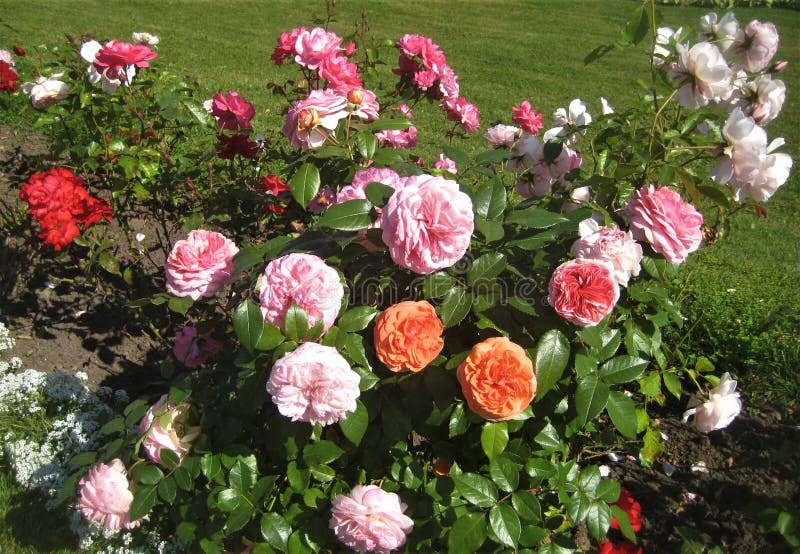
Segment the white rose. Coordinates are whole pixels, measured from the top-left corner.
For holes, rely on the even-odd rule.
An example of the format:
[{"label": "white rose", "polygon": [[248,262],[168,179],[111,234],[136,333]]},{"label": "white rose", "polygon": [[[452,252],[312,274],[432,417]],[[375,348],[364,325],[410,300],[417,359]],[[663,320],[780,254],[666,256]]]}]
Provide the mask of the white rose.
[{"label": "white rose", "polygon": [[31,103],[35,108],[42,109],[46,108],[56,103],[64,98],[67,94],[69,90],[69,86],[59,79],[64,73],[57,73],[48,78],[40,75],[35,83],[26,82],[21,87],[24,92],[30,96]]},{"label": "white rose", "polygon": [[702,432],[706,433],[727,427],[741,412],[742,404],[739,393],[735,391],[737,382],[731,379],[727,371],[721,378],[718,386],[709,391],[709,400],[701,404],[698,402],[683,414],[683,422],[688,421],[689,417],[694,416],[692,423]]},{"label": "white rose", "polygon": [[720,51],[716,45],[706,42],[701,42],[689,48],[680,44],[676,45],[676,49],[679,56],[678,62],[673,63],[669,71],[671,77],[675,80],[678,87],[676,98],[681,105],[689,109],[695,109],[701,106],[705,106],[714,101],[730,96],[732,73]]}]

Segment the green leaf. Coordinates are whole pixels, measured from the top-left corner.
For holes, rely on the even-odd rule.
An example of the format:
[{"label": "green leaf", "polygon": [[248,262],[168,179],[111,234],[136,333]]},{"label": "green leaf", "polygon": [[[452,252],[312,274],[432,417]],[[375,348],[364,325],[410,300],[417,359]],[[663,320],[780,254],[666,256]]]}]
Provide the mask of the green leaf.
[{"label": "green leaf", "polygon": [[509,435],[506,422],[488,422],[484,424],[481,434],[481,445],[484,452],[490,460],[494,459],[504,451],[508,443]]},{"label": "green leaf", "polygon": [[524,520],[535,523],[541,522],[542,514],[541,506],[537,496],[531,490],[522,490],[512,493],[512,505],[520,517]]},{"label": "green leaf", "polygon": [[252,488],[254,481],[254,476],[251,467],[240,459],[234,463],[229,474],[229,485],[234,489],[243,492],[243,493],[248,491]]},{"label": "green leaf", "polygon": [[97,453],[93,451],[89,451],[78,454],[74,456],[70,459],[70,466],[73,468],[77,468],[92,464],[96,461]]},{"label": "green leaf", "polygon": [[176,483],[178,487],[186,491],[190,491],[194,488],[194,483],[188,471],[185,467],[179,467],[175,469],[173,474]]},{"label": "green leaf", "polygon": [[158,496],[167,503],[170,504],[174,501],[177,492],[177,488],[175,482],[172,478],[167,478],[160,481],[157,488]]},{"label": "green leaf", "polygon": [[262,336],[265,324],[260,308],[249,299],[238,305],[234,313],[233,324],[235,333],[244,347],[251,353],[254,351]]},{"label": "green leaf", "polygon": [[110,252],[105,250],[100,253],[98,258],[98,262],[101,267],[108,273],[116,275],[120,275],[119,263],[115,256]]},{"label": "green leaf", "polygon": [[260,528],[262,535],[269,545],[278,550],[285,551],[287,547],[288,540],[291,533],[291,527],[284,517],[278,513],[268,512],[261,517]]},{"label": "green leaf", "polygon": [[299,306],[293,301],[285,314],[284,321],[284,326],[287,338],[294,341],[297,341],[305,337],[309,330],[309,324],[307,315],[304,309]]},{"label": "green leaf", "polygon": [[604,502],[592,502],[589,507],[586,516],[586,524],[590,534],[595,540],[602,540],[605,536],[610,526],[611,518],[611,511],[608,505]]},{"label": "green leaf", "polygon": [[365,189],[366,198],[375,206],[384,206],[390,197],[394,192],[394,188],[383,183],[377,182],[370,182]]},{"label": "green leaf", "polygon": [[475,260],[467,272],[467,283],[472,286],[477,282],[486,279],[490,279],[495,277],[501,273],[506,267],[506,258],[504,254],[499,252],[491,252],[481,256]]},{"label": "green leaf", "polygon": [[562,444],[558,432],[552,424],[547,423],[543,429],[534,437],[534,441],[539,444],[547,450],[551,451],[556,449]]},{"label": "green leaf", "polygon": [[472,295],[464,288],[460,286],[455,286],[446,293],[440,305],[437,309],[440,318],[445,328],[455,326],[463,320],[469,312],[472,305]]},{"label": "green leaf", "polygon": [[667,389],[676,399],[680,400],[682,392],[682,387],[680,379],[675,373],[668,372],[663,374],[663,382]]},{"label": "green leaf", "polygon": [[115,434],[124,431],[125,427],[125,419],[122,417],[118,417],[109,421],[103,425],[100,429],[100,433],[106,435]]},{"label": "green leaf", "polygon": [[484,238],[487,243],[493,242],[502,239],[505,233],[502,223],[498,222],[499,221],[487,220],[479,217],[475,219],[475,228]]},{"label": "green leaf", "polygon": [[448,426],[449,430],[449,437],[452,438],[466,432],[469,425],[464,402],[458,402],[455,407],[451,415]]},{"label": "green leaf", "polygon": [[356,144],[359,152],[366,161],[372,160],[377,147],[377,139],[372,133],[364,131],[366,132],[359,132],[356,137]]},{"label": "green leaf", "polygon": [[595,497],[599,500],[609,503],[610,502],[614,502],[619,498],[620,490],[620,483],[613,479],[603,479],[597,486],[595,492]]},{"label": "green leaf", "polygon": [[347,414],[346,418],[339,420],[339,426],[342,432],[348,440],[358,447],[368,427],[369,417],[368,411],[365,405],[360,400],[356,400],[357,406],[355,411]]},{"label": "green leaf", "polygon": [[144,485],[155,485],[164,478],[164,474],[160,468],[154,465],[148,464],[137,466],[132,473],[135,480]]},{"label": "green leaf", "polygon": [[157,497],[157,486],[146,486],[135,489],[134,494],[134,498],[130,506],[130,514],[129,512],[130,521],[135,521],[143,517],[149,513],[155,504]]},{"label": "green leaf", "polygon": [[240,505],[243,500],[243,497],[240,491],[229,488],[227,489],[221,490],[217,496],[217,508],[224,512],[230,512]]},{"label": "green leaf", "polygon": [[567,512],[569,516],[575,524],[583,522],[587,516],[591,503],[591,501],[586,493],[579,491],[571,497],[566,504]]},{"label": "green leaf", "polygon": [[348,231],[354,231],[366,228],[370,226],[372,222],[370,215],[372,204],[367,200],[349,200],[340,204],[335,204],[328,207],[317,222],[319,226],[334,229]]},{"label": "green leaf", "polygon": [[459,166],[462,171],[471,164],[469,158],[465,152],[457,148],[447,145],[443,147],[443,152],[446,156],[452,160]]},{"label": "green leaf", "polygon": [[505,503],[493,506],[489,513],[489,520],[491,528],[494,534],[501,543],[511,548],[516,548],[521,534],[521,524],[519,518],[513,508]]},{"label": "green leaf", "polygon": [[643,448],[641,454],[645,461],[651,464],[664,452],[663,438],[660,432],[652,427],[648,427],[643,438]]},{"label": "green leaf", "polygon": [[474,513],[468,512],[461,516],[455,523],[448,534],[448,552],[461,553],[477,552],[486,539],[487,533],[487,525],[483,513]]},{"label": "green leaf", "polygon": [[396,118],[394,119],[380,119],[373,122],[369,125],[369,129],[373,131],[388,130],[407,130],[412,124],[409,120],[405,119]]},{"label": "green leaf", "polygon": [[640,42],[647,36],[649,19],[646,7],[647,6],[641,5],[634,10],[626,24],[625,30],[623,32],[623,38],[626,42],[636,44]]},{"label": "green leaf", "polygon": [[445,295],[453,287],[454,281],[452,277],[446,273],[440,271],[426,276],[423,281],[423,294],[426,299],[438,298]]},{"label": "green leaf", "polygon": [[622,355],[611,359],[606,362],[600,367],[599,374],[602,380],[608,384],[617,384],[626,383],[637,379],[648,365],[650,361],[640,358],[626,355]]},{"label": "green leaf", "polygon": [[493,482],[502,490],[506,492],[512,492],[519,486],[519,471],[521,466],[510,459],[507,454],[501,454],[490,461],[489,470],[489,474]]},{"label": "green leaf", "polygon": [[635,405],[632,399],[618,391],[611,391],[607,402],[606,409],[615,427],[621,434],[627,438],[634,439],[637,433],[637,421]]},{"label": "green leaf", "polygon": [[476,157],[476,165],[484,165],[498,163],[511,158],[512,154],[506,150],[499,149],[497,150],[490,150],[479,153]]},{"label": "green leaf", "polygon": [[537,391],[537,400],[541,400],[549,390],[551,390],[561,377],[570,357],[570,347],[569,342],[565,335],[556,329],[551,329],[544,333],[538,343],[536,351],[535,367],[538,386]]},{"label": "green leaf", "polygon": [[168,309],[183,316],[185,316],[189,309],[190,309],[194,302],[192,298],[188,296],[186,297],[176,297],[174,296],[169,299],[168,304]]},{"label": "green leaf", "polygon": [[289,183],[292,194],[295,200],[305,209],[311,200],[315,197],[319,190],[320,184],[320,177],[319,172],[315,165],[311,163],[304,163],[293,176]]},{"label": "green leaf", "polygon": [[[636,535],[632,528],[628,515],[622,508],[616,505],[610,506],[612,516],[616,518],[619,525],[619,529],[626,538],[635,544],[637,543]],[[700,554],[702,554],[703,549],[701,549]]]},{"label": "green leaf", "polygon": [[542,229],[550,227],[560,223],[568,222],[569,220],[557,213],[552,212],[533,206],[522,210],[516,209],[510,212],[506,219],[506,223],[515,223],[523,227]]},{"label": "green leaf", "polygon": [[463,473],[452,476],[458,490],[465,499],[476,506],[486,508],[494,505],[498,498],[498,492],[496,486],[487,478],[477,474],[471,473]]},{"label": "green leaf", "polygon": [[234,267],[233,274],[237,275],[250,268],[263,263],[264,259],[261,246],[245,246],[240,249],[234,257]]},{"label": "green leaf", "polygon": [[583,378],[578,384],[575,395],[575,404],[578,415],[578,422],[582,426],[595,417],[606,407],[609,395],[608,385],[591,375]]},{"label": "green leaf", "polygon": [[359,390],[363,392],[372,388],[380,382],[380,378],[368,369],[361,366],[355,366],[351,368],[360,376]]},{"label": "green leaf", "polygon": [[180,463],[180,459],[175,452],[166,448],[162,448],[159,453],[159,457],[166,468],[172,469],[176,468]]},{"label": "green leaf", "polygon": [[547,231],[527,237],[511,240],[506,243],[507,246],[512,247],[516,247],[525,250],[538,250],[547,244],[555,240],[556,236],[552,231]]},{"label": "green leaf", "polygon": [[650,398],[653,398],[661,395],[661,375],[656,371],[654,371],[639,379],[638,384],[639,382],[641,393]]},{"label": "green leaf", "polygon": [[255,349],[261,351],[270,351],[276,348],[284,342],[285,338],[280,328],[268,322],[264,322],[261,335],[255,346]]},{"label": "green leaf", "polygon": [[344,312],[338,319],[337,324],[339,328],[347,332],[356,332],[365,329],[373,318],[378,314],[378,310],[370,306],[358,306]]},{"label": "green leaf", "polygon": [[475,191],[473,195],[473,208],[475,212],[479,217],[487,219],[494,219],[501,216],[506,207],[506,193],[505,188],[501,182],[497,180],[491,180],[481,184]]},{"label": "green leaf", "polygon": [[336,460],[344,454],[344,450],[337,446],[334,442],[326,440],[321,441],[307,445],[303,450],[303,459],[308,466],[331,463]]},{"label": "green leaf", "polygon": [[241,529],[251,520],[254,515],[254,510],[252,506],[247,503],[242,503],[229,514],[225,524],[225,528],[228,533],[232,533]]},{"label": "green leaf", "polygon": [[182,102],[184,105],[200,124],[207,126],[210,126],[215,122],[201,103],[195,100],[187,98],[182,98]]}]

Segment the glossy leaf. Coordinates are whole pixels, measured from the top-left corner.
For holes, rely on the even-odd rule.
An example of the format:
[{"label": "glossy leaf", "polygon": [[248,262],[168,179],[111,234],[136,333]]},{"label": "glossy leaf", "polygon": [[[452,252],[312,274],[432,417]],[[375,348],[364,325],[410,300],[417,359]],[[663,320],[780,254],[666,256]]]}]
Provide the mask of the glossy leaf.
[{"label": "glossy leaf", "polygon": [[485,541],[487,536],[487,524],[486,519],[482,513],[476,513],[468,512],[458,518],[448,534],[448,552],[459,553],[477,552]]},{"label": "glossy leaf", "polygon": [[545,395],[560,379],[569,360],[570,354],[570,347],[569,342],[565,335],[556,329],[552,329],[545,332],[539,340],[536,351],[536,357],[534,361],[538,386],[537,393],[537,400],[541,400]]},{"label": "glossy leaf", "polygon": [[320,184],[320,177],[319,172],[315,165],[311,163],[304,163],[293,176],[289,184],[291,192],[295,200],[305,209],[311,200],[315,197],[319,190]]},{"label": "glossy leaf", "polygon": [[575,404],[578,415],[578,422],[582,426],[595,417],[606,407],[609,395],[609,390],[607,385],[593,376],[587,376],[580,381],[576,390],[575,397]]},{"label": "glossy leaf", "polygon": [[463,474],[453,475],[452,477],[459,492],[466,500],[476,506],[486,508],[494,505],[498,498],[498,492],[496,486],[487,478],[477,474],[471,473],[461,473]]},{"label": "glossy leaf", "polygon": [[284,517],[278,513],[268,512],[262,516],[260,523],[261,534],[268,544],[274,548],[282,551],[286,549],[289,538],[291,534],[291,527]]},{"label": "glossy leaf", "polygon": [[369,215],[373,205],[367,200],[357,200],[349,200],[340,204],[334,204],[327,208],[318,221],[318,226],[345,231],[355,231],[369,227],[372,222],[370,215]]},{"label": "glossy leaf", "polygon": [[611,391],[607,402],[606,409],[615,427],[621,434],[627,438],[634,439],[637,433],[637,422],[636,409],[633,400],[624,394],[618,391]]},{"label": "glossy leaf", "polygon": [[484,424],[481,434],[481,445],[484,452],[490,460],[494,459],[504,451],[509,439],[509,435],[506,422],[488,422]]},{"label": "glossy leaf", "polygon": [[501,543],[511,548],[516,548],[521,534],[521,524],[518,516],[512,507],[505,503],[494,505],[489,513],[489,520],[491,528],[494,534]]},{"label": "glossy leaf", "polygon": [[369,420],[369,415],[366,406],[360,400],[356,400],[357,406],[355,411],[347,414],[346,418],[339,421],[339,427],[347,439],[357,446],[359,445],[367,429]]}]

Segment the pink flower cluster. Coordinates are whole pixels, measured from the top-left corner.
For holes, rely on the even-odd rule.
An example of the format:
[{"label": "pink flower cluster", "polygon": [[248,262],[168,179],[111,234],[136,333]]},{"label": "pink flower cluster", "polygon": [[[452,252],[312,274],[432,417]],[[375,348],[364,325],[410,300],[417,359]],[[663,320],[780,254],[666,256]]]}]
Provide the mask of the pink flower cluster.
[{"label": "pink flower cluster", "polygon": [[252,104],[239,95],[238,91],[229,91],[225,94],[216,93],[205,104],[208,113],[216,119],[219,130],[218,137],[218,155],[224,159],[232,159],[237,155],[252,159],[257,156],[261,150],[259,143],[250,139],[251,128],[251,121],[255,116],[256,112]]},{"label": "pink flower cluster", "polygon": [[413,527],[413,520],[403,513],[407,508],[395,493],[386,492],[376,485],[355,485],[349,495],[338,495],[333,500],[329,525],[337,538],[347,547],[357,552],[376,552],[380,554],[386,554],[401,547],[405,543],[406,537]]},{"label": "pink flower cluster", "polygon": [[[405,130],[383,130],[375,133],[376,138],[380,141],[388,143],[392,148],[412,148],[416,146],[418,134],[417,128],[413,125]],[[401,115],[410,121],[413,120],[413,114],[410,107],[405,104],[401,104],[396,108],[392,108],[392,114]]]},{"label": "pink flower cluster", "polygon": [[190,297],[194,300],[204,297],[212,297],[225,285],[235,279],[233,258],[239,250],[233,242],[217,232],[201,230],[190,231],[188,238],[177,241],[170,252],[165,266],[167,291],[176,296],[183,297]]},{"label": "pink flower cluster", "polygon": [[444,52],[429,38],[416,34],[406,34],[397,41],[396,46],[400,52],[397,67],[393,72],[425,94],[432,98],[440,101],[440,106],[447,111],[447,118],[460,124],[464,132],[476,132],[480,124],[478,108],[460,96],[460,87],[455,73],[447,63]]}]

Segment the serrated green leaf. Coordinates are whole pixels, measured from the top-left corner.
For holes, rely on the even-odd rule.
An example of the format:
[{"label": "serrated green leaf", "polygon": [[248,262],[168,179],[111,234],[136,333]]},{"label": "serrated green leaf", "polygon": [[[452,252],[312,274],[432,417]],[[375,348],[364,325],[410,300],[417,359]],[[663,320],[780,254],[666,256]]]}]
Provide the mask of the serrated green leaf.
[{"label": "serrated green leaf", "polygon": [[484,452],[490,460],[494,459],[504,451],[508,443],[509,437],[507,425],[505,422],[488,422],[484,424],[481,434],[481,445]]},{"label": "serrated green leaf", "polygon": [[476,189],[473,195],[473,208],[476,214],[480,217],[488,220],[492,220],[500,216],[506,208],[506,192],[505,188],[501,182],[495,179],[484,182]]},{"label": "serrated green leaf", "polygon": [[644,460],[651,464],[664,452],[663,438],[660,432],[652,427],[648,427],[643,438],[643,448],[641,454],[643,456]]},{"label": "serrated green leaf", "polygon": [[449,437],[452,438],[466,432],[468,428],[468,423],[465,405],[463,402],[458,402],[453,410],[450,418],[448,427],[449,431]]},{"label": "serrated green leaf", "polygon": [[318,442],[307,445],[303,450],[303,459],[308,466],[320,464],[326,464],[335,461],[344,454],[344,451],[332,441],[323,440]]},{"label": "serrated green leaf", "polygon": [[589,507],[586,516],[586,524],[590,534],[595,540],[601,540],[605,537],[610,525],[611,519],[611,511],[608,505],[604,502],[592,502]]},{"label": "serrated green leaf", "polygon": [[369,419],[368,411],[365,405],[359,400],[356,401],[357,406],[355,411],[347,414],[346,418],[339,420],[339,427],[347,439],[351,441],[354,445],[358,446],[367,430]]},{"label": "serrated green leaf", "polygon": [[506,492],[512,492],[519,486],[519,471],[521,466],[508,458],[508,454],[501,454],[490,461],[489,470],[489,474],[493,482],[502,490]]},{"label": "serrated green leaf", "polygon": [[261,533],[263,537],[269,545],[278,550],[284,551],[287,547],[288,540],[291,534],[291,527],[284,517],[278,513],[268,512],[261,517],[260,527]]},{"label": "serrated green leaf", "polygon": [[304,163],[293,176],[289,183],[292,194],[295,200],[305,209],[311,200],[315,197],[319,190],[320,184],[320,177],[318,169],[311,163]]},{"label": "serrated green leaf", "polygon": [[669,392],[677,399],[680,400],[682,393],[682,387],[680,379],[675,373],[667,372],[662,375],[664,384]]},{"label": "serrated green leaf", "polygon": [[445,294],[441,304],[437,309],[438,314],[445,328],[448,328],[456,325],[462,321],[470,311],[472,304],[472,295],[464,288],[460,286],[455,286]]},{"label": "serrated green leaf", "polygon": [[165,477],[161,469],[154,465],[148,464],[143,465],[138,465],[132,473],[133,478],[138,482],[144,485],[154,485],[160,482]]},{"label": "serrated green leaf", "polygon": [[627,438],[634,439],[637,433],[637,422],[636,409],[633,400],[624,394],[618,391],[611,391],[607,402],[606,409],[615,427],[621,434]]},{"label": "serrated green leaf", "polygon": [[130,521],[135,521],[143,517],[149,513],[155,504],[157,497],[157,486],[145,486],[143,487],[139,487],[134,490],[134,498],[130,506],[130,511],[129,513]]},{"label": "serrated green leaf", "polygon": [[608,503],[616,501],[619,497],[621,487],[620,486],[619,482],[613,479],[603,479],[598,485],[595,492],[595,498]]},{"label": "serrated green leaf", "polygon": [[567,512],[571,520],[576,524],[583,522],[586,518],[591,505],[591,501],[587,494],[582,491],[579,491],[573,495],[566,504]]},{"label": "serrated green leaf", "polygon": [[170,504],[174,501],[177,491],[177,487],[174,480],[171,478],[165,478],[160,481],[157,488],[158,496],[167,503]]},{"label": "serrated green leaf", "polygon": [[487,523],[483,514],[468,512],[458,518],[451,529],[448,535],[448,552],[459,553],[477,552],[480,548],[486,539],[487,533]]},{"label": "serrated green leaf", "polygon": [[498,491],[494,484],[487,478],[477,474],[466,472],[464,473],[452,476],[455,484],[462,497],[472,504],[479,507],[487,508],[495,504],[498,498]]},{"label": "serrated green leaf", "polygon": [[493,507],[489,513],[489,520],[491,528],[494,534],[501,543],[511,548],[516,548],[518,543],[521,532],[521,524],[519,518],[513,508],[504,502]]},{"label": "serrated green leaf", "polygon": [[602,380],[608,384],[620,384],[629,382],[637,379],[649,364],[649,361],[641,358],[625,355],[610,359],[600,367],[599,374]]},{"label": "serrated green leaf", "polygon": [[180,459],[175,452],[166,448],[162,448],[159,453],[159,457],[163,465],[169,469],[173,469],[179,465],[180,465]]},{"label": "serrated green leaf", "polygon": [[109,421],[103,425],[100,429],[100,433],[106,435],[115,434],[124,431],[125,427],[125,419],[122,417],[118,417]]},{"label": "serrated green leaf", "polygon": [[230,513],[226,521],[225,528],[228,533],[233,533],[243,528],[254,516],[254,508],[247,503],[242,503]]},{"label": "serrated green leaf", "polygon": [[394,118],[396,119],[380,119],[373,122],[369,125],[370,130],[374,131],[387,130],[406,130],[411,126],[411,122],[406,119]]},{"label": "serrated green leaf", "polygon": [[217,496],[217,508],[224,512],[231,512],[241,504],[244,500],[244,499],[240,491],[229,488],[230,489],[225,489],[219,492]]},{"label": "serrated green leaf", "polygon": [[544,333],[537,344],[535,366],[538,387],[537,392],[537,401],[542,399],[548,391],[552,389],[561,377],[570,357],[570,347],[569,342],[565,335],[556,329],[551,329]]},{"label": "serrated green leaf", "polygon": [[457,148],[447,145],[443,147],[443,152],[446,156],[452,160],[459,166],[462,171],[470,164],[469,158],[465,152]]},{"label": "serrated green leaf", "polygon": [[582,426],[595,417],[606,407],[609,395],[608,385],[591,375],[583,378],[578,384],[575,395],[575,405],[578,416],[578,422]]},{"label": "serrated green leaf", "polygon": [[521,210],[517,209],[510,211],[506,218],[506,223],[514,223],[524,227],[542,229],[550,227],[560,223],[568,222],[569,220],[557,213],[533,206]]},{"label": "serrated green leaf", "polygon": [[499,252],[491,252],[481,256],[475,260],[467,272],[467,283],[472,286],[477,282],[486,279],[490,279],[495,277],[501,273],[506,267],[506,259],[505,255]]},{"label": "serrated green leaf", "polygon": [[231,469],[229,475],[229,484],[232,489],[239,491],[243,493],[249,491],[254,482],[254,475],[251,468],[241,460],[237,460]]},{"label": "serrated green leaf", "polygon": [[512,505],[520,517],[527,522],[537,523],[541,522],[542,514],[541,506],[537,496],[530,490],[515,491],[512,495]]},{"label": "serrated green leaf", "polygon": [[285,338],[280,328],[268,322],[264,322],[261,335],[255,346],[255,349],[261,351],[269,351],[274,349],[284,342]]},{"label": "serrated green leaf", "polygon": [[233,324],[235,333],[244,347],[252,353],[255,349],[263,333],[265,323],[264,318],[259,307],[254,304],[251,300],[247,299],[238,306],[234,313]]},{"label": "serrated green leaf", "polygon": [[370,215],[372,204],[367,200],[362,200],[356,199],[329,206],[317,222],[319,226],[334,229],[346,231],[354,231],[366,228],[370,226],[372,222]]},{"label": "serrated green leaf", "polygon": [[169,299],[168,304],[168,309],[183,316],[185,316],[188,311],[192,306],[194,302],[192,298],[188,296],[184,297],[176,297],[174,296]]},{"label": "serrated green leaf", "polygon": [[393,193],[395,189],[392,187],[383,183],[377,182],[370,182],[365,189],[365,194],[368,200],[375,206],[384,206]]},{"label": "serrated green leaf", "polygon": [[77,468],[92,464],[94,463],[97,457],[97,453],[93,451],[89,451],[78,454],[74,456],[70,459],[70,466],[73,468]]},{"label": "serrated green leaf", "polygon": [[365,131],[363,132],[359,132],[356,137],[356,144],[359,152],[364,159],[368,161],[373,159],[377,146],[377,140],[373,133]]},{"label": "serrated green leaf", "polygon": [[370,306],[358,306],[345,311],[338,319],[337,326],[344,331],[349,332],[356,332],[365,329],[376,315],[378,314],[378,310]]},{"label": "serrated green leaf", "polygon": [[616,505],[610,506],[611,515],[616,518],[619,525],[619,529],[626,538],[635,544],[638,542],[629,520],[628,514],[620,507]]},{"label": "serrated green leaf", "polygon": [[539,444],[547,450],[551,451],[559,447],[561,443],[561,440],[558,432],[552,424],[547,423],[543,429],[534,437],[534,441]]},{"label": "serrated green leaf", "polygon": [[425,298],[428,299],[438,298],[445,295],[450,290],[453,288],[454,281],[452,277],[446,273],[440,271],[426,276],[423,281],[423,293]]}]

